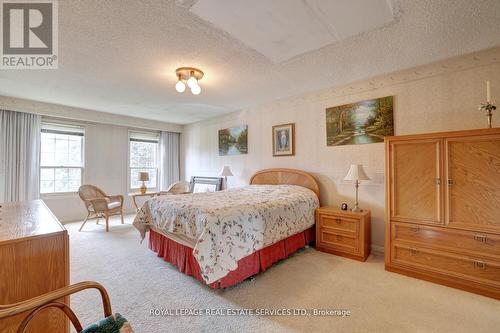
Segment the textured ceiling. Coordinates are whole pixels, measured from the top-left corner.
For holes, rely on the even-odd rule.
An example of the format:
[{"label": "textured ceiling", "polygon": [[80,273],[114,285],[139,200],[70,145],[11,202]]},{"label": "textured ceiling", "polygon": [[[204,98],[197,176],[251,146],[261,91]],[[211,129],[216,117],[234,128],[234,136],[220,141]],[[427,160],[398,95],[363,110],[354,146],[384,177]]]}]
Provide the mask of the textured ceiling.
[{"label": "textured ceiling", "polygon": [[287,0],[285,7],[282,0],[199,0],[189,9],[193,13],[213,24],[275,62],[281,62],[301,54],[318,49],[322,47],[361,33],[373,30],[390,23],[394,20],[392,9],[387,0]]},{"label": "textured ceiling", "polygon": [[[176,123],[188,123],[309,91],[346,84],[354,81],[500,45],[500,0],[388,0],[396,18],[395,23],[339,41],[280,63],[276,63],[225,32],[204,21],[189,11],[195,0],[160,1],[80,0],[59,1],[59,69],[31,71],[0,70],[0,95],[16,97]],[[173,89],[176,79],[173,71],[179,66],[193,66],[201,68],[205,73],[201,95],[179,94]]]}]

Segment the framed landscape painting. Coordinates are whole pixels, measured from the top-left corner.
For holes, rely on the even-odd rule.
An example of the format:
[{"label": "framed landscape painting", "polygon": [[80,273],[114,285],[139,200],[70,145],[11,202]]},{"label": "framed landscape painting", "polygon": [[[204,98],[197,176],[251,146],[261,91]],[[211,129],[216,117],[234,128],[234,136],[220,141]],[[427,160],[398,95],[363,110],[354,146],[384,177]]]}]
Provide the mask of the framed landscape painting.
[{"label": "framed landscape painting", "polygon": [[219,155],[222,156],[229,155],[233,155],[248,154],[248,128],[247,124],[242,126],[234,127],[226,129],[219,130],[218,136],[219,146]]},{"label": "framed landscape painting", "polygon": [[354,103],[328,108],[326,110],[326,122],[327,146],[331,146],[375,143],[384,141],[384,136],[389,136],[394,135],[393,110],[393,95],[388,97],[366,100]]},{"label": "framed landscape painting", "polygon": [[273,151],[273,156],[290,156],[294,155],[295,151],[295,137],[294,132],[295,128],[295,124],[291,123],[289,124],[277,125],[272,127]]}]

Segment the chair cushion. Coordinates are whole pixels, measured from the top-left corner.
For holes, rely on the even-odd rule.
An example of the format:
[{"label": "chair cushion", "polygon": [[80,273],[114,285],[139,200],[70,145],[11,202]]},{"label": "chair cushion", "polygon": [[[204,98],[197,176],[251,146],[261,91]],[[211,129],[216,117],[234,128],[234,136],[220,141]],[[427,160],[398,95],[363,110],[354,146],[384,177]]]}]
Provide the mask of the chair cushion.
[{"label": "chair cushion", "polygon": [[121,206],[121,203],[119,202],[111,202],[107,204],[108,208],[109,209],[113,209]]},{"label": "chair cushion", "polygon": [[132,328],[125,318],[118,313],[113,315],[106,318],[102,320],[98,323],[90,325],[83,329],[80,333],[134,333]]}]

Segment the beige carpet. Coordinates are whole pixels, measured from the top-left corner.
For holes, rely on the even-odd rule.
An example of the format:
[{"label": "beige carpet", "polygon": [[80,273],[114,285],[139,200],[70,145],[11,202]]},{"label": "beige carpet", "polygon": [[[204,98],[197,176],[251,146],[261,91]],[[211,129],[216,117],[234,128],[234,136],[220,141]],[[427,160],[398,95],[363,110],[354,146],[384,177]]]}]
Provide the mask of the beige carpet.
[{"label": "beige carpet", "polygon": [[[93,280],[102,283],[109,292],[114,311],[121,313],[129,319],[137,333],[156,332],[396,332],[500,332],[500,301],[384,271],[382,257],[370,256],[366,264],[316,251],[312,248],[301,251],[255,278],[223,291],[214,291],[195,280],[182,274],[147,248],[146,242],[140,245],[138,232],[130,225],[133,216],[128,216],[125,225],[120,225],[118,219],[113,219],[109,234],[104,232],[104,227],[89,221],[82,233],[77,232],[78,224],[66,224],[70,234],[71,260],[71,279],[73,283],[84,280]],[[348,309],[352,314],[348,317],[262,316],[151,316],[149,311],[154,308],[169,309],[278,309],[286,308],[307,309]],[[97,292],[91,291],[72,298],[72,305],[84,325],[102,317],[102,309]]]}]

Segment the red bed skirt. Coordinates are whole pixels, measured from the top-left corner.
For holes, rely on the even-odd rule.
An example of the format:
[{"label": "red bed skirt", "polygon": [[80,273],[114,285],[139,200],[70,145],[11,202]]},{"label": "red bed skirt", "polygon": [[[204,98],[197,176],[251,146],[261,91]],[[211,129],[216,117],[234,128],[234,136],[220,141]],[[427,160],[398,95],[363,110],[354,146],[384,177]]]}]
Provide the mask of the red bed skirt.
[{"label": "red bed skirt", "polygon": [[[264,271],[278,261],[286,258],[295,252],[299,249],[304,247],[315,240],[315,231],[314,226],[302,232],[301,232],[262,249],[238,261],[238,268],[219,280],[208,285],[213,289],[230,287],[252,276]],[[151,229],[149,235],[149,248],[155,252],[166,261],[172,264],[178,268],[180,272],[193,277],[206,284],[202,277],[199,265],[192,253],[192,248],[178,243]]]}]

